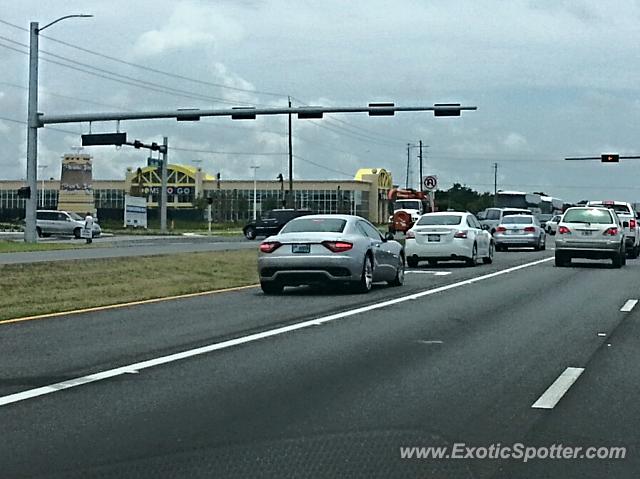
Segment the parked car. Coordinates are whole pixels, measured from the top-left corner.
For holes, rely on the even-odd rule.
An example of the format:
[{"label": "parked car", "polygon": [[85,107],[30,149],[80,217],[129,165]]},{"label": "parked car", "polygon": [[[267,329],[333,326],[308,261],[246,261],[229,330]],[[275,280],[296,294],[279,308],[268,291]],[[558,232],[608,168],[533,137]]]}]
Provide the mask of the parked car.
[{"label": "parked car", "polygon": [[259,236],[266,237],[273,235],[278,234],[281,229],[291,220],[298,217],[311,214],[311,211],[307,209],[276,209],[266,211],[257,221],[248,223],[243,229],[243,233],[246,238],[251,240],[255,239]]},{"label": "parked car", "polygon": [[487,226],[490,233],[494,234],[497,227],[501,222],[504,216],[518,214],[516,215],[527,214],[533,214],[530,210],[518,208],[487,208],[483,213],[483,218],[480,222],[482,226]]},{"label": "parked car", "polygon": [[602,207],[572,207],[565,212],[558,226],[555,244],[555,263],[558,267],[569,265],[572,258],[605,259],[610,259],[614,267],[619,268],[626,263],[626,258],[624,232],[622,222],[613,209]]},{"label": "parked car", "polygon": [[405,249],[408,267],[416,267],[423,260],[427,260],[430,265],[435,265],[439,261],[464,261],[470,266],[475,266],[480,258],[487,264],[493,262],[494,248],[494,241],[486,226],[483,227],[474,215],[468,212],[437,212],[423,215],[406,234]]},{"label": "parked car", "polygon": [[589,201],[586,206],[591,206],[604,207],[613,209],[622,222],[624,231],[625,245],[625,249],[630,258],[637,258],[640,254],[640,230],[635,212],[632,205],[626,202],[604,200],[606,201]]},{"label": "parked car", "polygon": [[[85,224],[84,218],[73,212],[53,210],[38,210],[36,216],[36,230],[39,237],[47,237],[52,235],[63,236],[73,236],[78,239],[81,238],[81,231]],[[93,238],[101,236],[101,229],[96,220],[94,219],[92,231]]]},{"label": "parked car", "polygon": [[512,215],[503,217],[501,224],[497,226],[494,236],[495,247],[497,251],[505,251],[510,247],[532,247],[537,251],[546,249],[546,233],[535,216],[531,215]]},{"label": "parked car", "polygon": [[264,240],[259,246],[258,269],[261,286],[265,294],[280,294],[285,286],[293,286],[330,283],[351,285],[357,292],[367,293],[375,282],[385,281],[394,286],[402,285],[404,280],[405,255],[401,244],[393,240],[391,234],[385,237],[369,221],[357,216],[328,214],[298,217],[287,223],[280,233]]},{"label": "parked car", "polygon": [[562,215],[554,215],[551,219],[547,221],[544,227],[546,232],[551,235],[555,235],[556,233],[557,227]]}]

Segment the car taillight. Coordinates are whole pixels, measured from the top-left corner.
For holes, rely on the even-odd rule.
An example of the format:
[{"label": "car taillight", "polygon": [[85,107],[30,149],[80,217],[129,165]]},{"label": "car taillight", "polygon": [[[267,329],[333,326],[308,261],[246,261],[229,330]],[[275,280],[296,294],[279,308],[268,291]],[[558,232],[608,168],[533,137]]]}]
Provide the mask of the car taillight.
[{"label": "car taillight", "polygon": [[276,242],[264,242],[260,244],[259,248],[261,252],[266,253],[270,253],[274,251],[282,245],[280,242],[274,241]]},{"label": "car taillight", "polygon": [[409,230],[406,232],[405,239],[408,239],[415,238],[415,232],[411,230]]},{"label": "car taillight", "polygon": [[321,244],[331,251],[336,253],[341,252],[349,251],[353,248],[353,244],[349,242],[337,241],[325,241]]},{"label": "car taillight", "polygon": [[604,231],[603,235],[616,236],[618,233],[618,228],[616,227],[611,227]]},{"label": "car taillight", "polygon": [[559,235],[560,234],[568,234],[572,232],[568,229],[568,228],[564,226],[560,226],[557,231]]},{"label": "car taillight", "polygon": [[535,232],[535,228],[533,227],[525,227],[524,230],[524,232],[531,233],[531,232]]},{"label": "car taillight", "polygon": [[501,233],[507,232],[506,231],[506,227],[500,226],[498,226],[495,231]]},{"label": "car taillight", "polygon": [[629,222],[630,229],[631,228],[636,228],[637,224],[636,220],[635,219],[631,219]]},{"label": "car taillight", "polygon": [[467,238],[467,232],[465,231],[458,231],[454,234],[454,238]]}]

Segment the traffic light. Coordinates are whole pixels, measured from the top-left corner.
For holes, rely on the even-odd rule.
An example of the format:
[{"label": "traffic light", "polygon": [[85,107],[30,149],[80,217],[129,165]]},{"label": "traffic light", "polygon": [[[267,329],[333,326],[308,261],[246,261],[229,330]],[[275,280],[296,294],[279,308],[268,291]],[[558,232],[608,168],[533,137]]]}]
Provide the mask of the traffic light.
[{"label": "traffic light", "polygon": [[602,154],[601,157],[601,162],[606,163],[618,163],[619,161],[619,154]]},{"label": "traffic light", "polygon": [[31,191],[30,187],[26,186],[28,187],[20,187],[17,192],[18,199],[19,198],[26,199],[30,199],[31,197]]},{"label": "traffic light", "polygon": [[434,104],[435,109],[434,112],[434,116],[438,117],[453,116],[460,116],[461,112],[459,103],[445,103],[441,104]]}]

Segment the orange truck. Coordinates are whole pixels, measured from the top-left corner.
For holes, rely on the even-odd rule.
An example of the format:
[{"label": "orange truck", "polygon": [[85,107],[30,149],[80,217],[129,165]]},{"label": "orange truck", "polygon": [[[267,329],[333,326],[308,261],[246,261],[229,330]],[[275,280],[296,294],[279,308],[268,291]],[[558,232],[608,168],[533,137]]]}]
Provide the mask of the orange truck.
[{"label": "orange truck", "polygon": [[429,205],[427,195],[423,192],[411,189],[401,189],[395,188],[388,191],[388,199],[393,202],[393,213],[389,218],[389,232],[393,233],[400,232],[404,233],[409,230],[421,215],[429,211]]}]

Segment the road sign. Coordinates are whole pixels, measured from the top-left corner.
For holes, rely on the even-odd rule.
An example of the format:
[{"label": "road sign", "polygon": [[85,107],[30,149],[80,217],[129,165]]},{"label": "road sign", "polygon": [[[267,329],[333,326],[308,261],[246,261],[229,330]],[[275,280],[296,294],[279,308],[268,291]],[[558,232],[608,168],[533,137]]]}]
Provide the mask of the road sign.
[{"label": "road sign", "polygon": [[428,175],[430,176],[425,176],[423,179],[423,185],[425,189],[430,190],[435,190],[437,187],[437,177],[434,175]]}]

